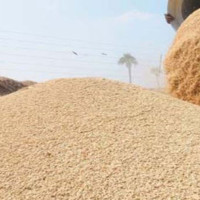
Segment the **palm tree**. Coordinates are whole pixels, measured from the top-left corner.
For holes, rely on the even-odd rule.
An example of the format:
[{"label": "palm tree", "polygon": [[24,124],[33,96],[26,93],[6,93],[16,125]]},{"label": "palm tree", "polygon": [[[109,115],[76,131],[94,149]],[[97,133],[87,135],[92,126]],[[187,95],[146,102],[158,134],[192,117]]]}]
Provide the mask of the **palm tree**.
[{"label": "palm tree", "polygon": [[156,67],[152,68],[151,69],[151,73],[155,75],[157,83],[158,88],[160,88],[160,86],[159,79],[162,72],[160,68]]},{"label": "palm tree", "polygon": [[128,54],[124,54],[123,57],[120,58],[118,62],[119,65],[126,65],[127,69],[128,67],[129,78],[129,82],[132,83],[132,65],[135,65],[135,67],[138,63],[135,57],[134,58],[131,54],[127,53]]}]

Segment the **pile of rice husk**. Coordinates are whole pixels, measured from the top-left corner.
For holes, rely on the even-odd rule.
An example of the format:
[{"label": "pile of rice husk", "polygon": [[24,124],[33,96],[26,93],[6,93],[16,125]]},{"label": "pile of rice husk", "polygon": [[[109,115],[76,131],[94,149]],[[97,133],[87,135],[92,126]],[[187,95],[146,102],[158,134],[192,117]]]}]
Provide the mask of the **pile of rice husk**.
[{"label": "pile of rice husk", "polygon": [[200,10],[198,10],[190,15],[187,19],[182,25],[178,31],[175,39],[167,55],[165,62],[165,66],[167,75],[169,92],[174,96],[187,101],[200,105]]},{"label": "pile of rice husk", "polygon": [[4,77],[0,77],[0,96],[3,96],[17,91],[18,90],[31,85],[35,84],[35,82],[31,81],[27,81],[21,82],[8,78]]},{"label": "pile of rice husk", "polygon": [[196,200],[200,199],[200,116],[200,107],[157,92],[149,91],[130,85],[102,79],[62,79],[34,85],[29,90],[22,90],[4,97],[0,98],[0,199],[11,200],[25,199],[29,200],[49,200],[54,199],[65,200],[108,199],[117,200],[122,199],[131,200],[139,199],[143,200],[160,199],[185,199]]}]

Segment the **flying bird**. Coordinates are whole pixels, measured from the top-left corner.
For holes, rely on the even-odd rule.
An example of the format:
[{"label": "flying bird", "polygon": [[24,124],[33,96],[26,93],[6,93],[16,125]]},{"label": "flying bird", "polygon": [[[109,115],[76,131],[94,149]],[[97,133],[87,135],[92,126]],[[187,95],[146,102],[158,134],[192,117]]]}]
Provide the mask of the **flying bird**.
[{"label": "flying bird", "polygon": [[107,54],[105,53],[103,53],[101,54],[107,56]]},{"label": "flying bird", "polygon": [[78,56],[78,53],[77,53],[73,51],[72,52],[73,54],[77,56]]}]

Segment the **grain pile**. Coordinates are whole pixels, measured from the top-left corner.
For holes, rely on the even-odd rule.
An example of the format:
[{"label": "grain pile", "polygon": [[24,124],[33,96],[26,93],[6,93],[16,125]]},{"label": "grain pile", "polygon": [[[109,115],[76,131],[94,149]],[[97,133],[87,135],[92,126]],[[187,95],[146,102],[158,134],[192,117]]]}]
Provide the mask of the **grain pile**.
[{"label": "grain pile", "polygon": [[0,199],[11,200],[50,200],[56,199],[60,200],[97,199],[117,200],[121,199],[130,200],[172,199],[191,200],[200,199],[200,150],[199,146],[200,140],[200,107],[181,101],[160,93],[145,90],[131,85],[100,79],[60,79],[36,85],[28,90],[23,90],[1,98],[0,99]]},{"label": "grain pile", "polygon": [[174,96],[187,101],[200,105],[200,10],[198,10],[188,17],[188,18],[182,25],[178,31],[178,32],[171,48],[168,53],[167,58],[166,56],[165,66],[167,74],[168,84],[169,88],[169,92]]},{"label": "grain pile", "polygon": [[35,82],[31,81],[27,81],[21,82],[5,77],[0,77],[0,96],[3,96],[17,91],[18,90],[29,86],[35,84]]}]

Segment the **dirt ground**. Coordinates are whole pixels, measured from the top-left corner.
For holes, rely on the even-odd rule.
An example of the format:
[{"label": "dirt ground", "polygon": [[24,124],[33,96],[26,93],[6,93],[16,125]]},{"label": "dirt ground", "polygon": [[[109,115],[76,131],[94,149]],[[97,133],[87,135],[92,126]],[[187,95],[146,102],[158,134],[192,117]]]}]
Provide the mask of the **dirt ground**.
[{"label": "dirt ground", "polygon": [[121,199],[132,200],[149,200],[153,199],[164,200],[168,199],[195,200],[200,199],[200,107],[171,97],[161,93],[149,91],[127,84],[101,79],[60,79],[32,86],[27,89],[0,98],[0,199],[7,200],[76,200],[80,199],[107,200],[117,200]]}]

